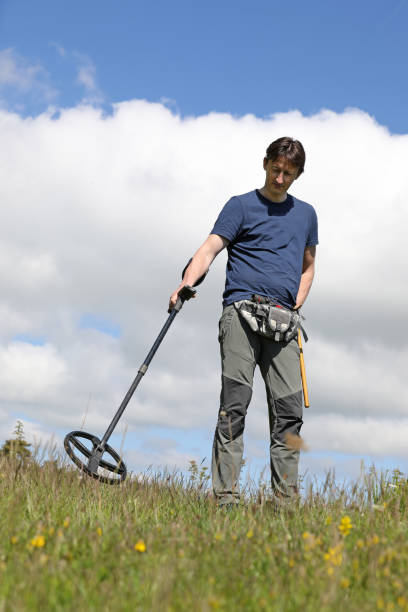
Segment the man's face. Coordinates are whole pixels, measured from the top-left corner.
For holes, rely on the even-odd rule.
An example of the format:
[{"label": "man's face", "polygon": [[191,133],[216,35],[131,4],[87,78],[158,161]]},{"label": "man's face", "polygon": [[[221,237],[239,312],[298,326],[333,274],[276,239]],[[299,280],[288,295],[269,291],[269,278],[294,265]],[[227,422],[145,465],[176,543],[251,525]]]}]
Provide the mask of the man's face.
[{"label": "man's face", "polygon": [[286,199],[286,194],[292,183],[298,176],[298,168],[292,164],[284,157],[279,157],[275,160],[264,158],[263,162],[263,166],[266,172],[265,189],[266,193],[274,200],[279,201]]}]

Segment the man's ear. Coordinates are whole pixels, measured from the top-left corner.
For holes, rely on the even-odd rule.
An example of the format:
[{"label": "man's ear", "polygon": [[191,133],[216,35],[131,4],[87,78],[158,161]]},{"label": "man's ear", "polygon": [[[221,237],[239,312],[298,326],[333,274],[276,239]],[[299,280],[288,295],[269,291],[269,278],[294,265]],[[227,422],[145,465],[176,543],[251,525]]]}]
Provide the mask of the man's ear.
[{"label": "man's ear", "polygon": [[264,157],[263,162],[263,169],[266,170],[266,167],[268,162],[268,158],[266,157]]}]

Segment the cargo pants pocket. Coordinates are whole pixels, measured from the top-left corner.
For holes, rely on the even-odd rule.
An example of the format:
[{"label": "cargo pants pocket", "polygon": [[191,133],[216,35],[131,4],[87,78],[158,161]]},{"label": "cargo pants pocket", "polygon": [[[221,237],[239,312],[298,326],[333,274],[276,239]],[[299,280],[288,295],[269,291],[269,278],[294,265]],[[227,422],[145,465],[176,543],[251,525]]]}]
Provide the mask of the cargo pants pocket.
[{"label": "cargo pants pocket", "polygon": [[235,309],[233,304],[232,304],[225,307],[219,321],[219,325],[218,342],[222,343],[230,328],[232,320],[235,314]]}]

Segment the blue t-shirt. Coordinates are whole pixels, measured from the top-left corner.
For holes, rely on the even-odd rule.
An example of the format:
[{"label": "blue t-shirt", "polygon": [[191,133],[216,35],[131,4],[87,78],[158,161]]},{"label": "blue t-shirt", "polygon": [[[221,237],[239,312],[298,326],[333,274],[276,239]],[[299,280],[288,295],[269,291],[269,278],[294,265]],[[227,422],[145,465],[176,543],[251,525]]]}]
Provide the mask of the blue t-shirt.
[{"label": "blue t-shirt", "polygon": [[224,237],[229,240],[225,290],[223,296],[224,307],[240,299],[249,299],[254,293],[274,299],[282,305],[292,309],[295,304],[302,272],[304,247],[318,245],[317,214],[312,206],[288,194],[284,202],[276,203],[266,199],[257,189],[245,194],[232,197],[226,204],[220,213],[211,233]]}]

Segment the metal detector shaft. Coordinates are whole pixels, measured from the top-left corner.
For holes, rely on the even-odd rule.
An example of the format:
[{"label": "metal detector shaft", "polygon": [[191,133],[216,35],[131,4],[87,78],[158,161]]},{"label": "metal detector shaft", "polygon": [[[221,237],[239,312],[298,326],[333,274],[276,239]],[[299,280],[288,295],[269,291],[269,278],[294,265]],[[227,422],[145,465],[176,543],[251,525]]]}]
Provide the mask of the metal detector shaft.
[{"label": "metal detector shaft", "polygon": [[147,370],[149,365],[162,341],[174,319],[183,306],[184,301],[188,300],[195,295],[196,291],[188,286],[184,286],[179,292],[176,304],[170,313],[168,318],[143,363],[139,369],[137,375],[125,396],[105,434],[101,440],[100,448],[104,448],[130,400],[134,393],[137,387]]}]

